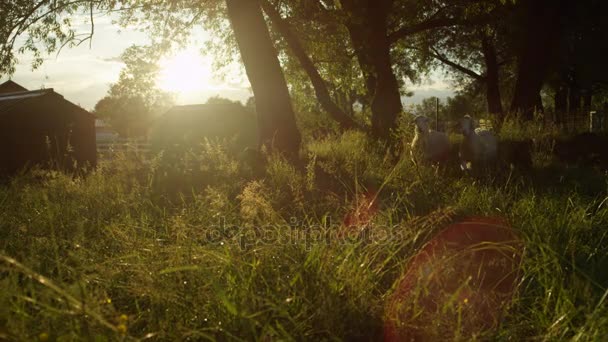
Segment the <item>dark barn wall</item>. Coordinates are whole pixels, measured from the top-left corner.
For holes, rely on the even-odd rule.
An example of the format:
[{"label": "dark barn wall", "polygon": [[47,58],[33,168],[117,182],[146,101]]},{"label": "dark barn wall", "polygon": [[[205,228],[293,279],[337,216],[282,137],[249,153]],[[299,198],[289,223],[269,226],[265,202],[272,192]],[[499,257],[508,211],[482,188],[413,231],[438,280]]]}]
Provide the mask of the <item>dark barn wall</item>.
[{"label": "dark barn wall", "polygon": [[69,138],[70,144],[73,150],[71,156],[79,168],[84,167],[95,167],[97,162],[96,134],[95,125],[95,119],[94,115],[67,101],[63,101],[63,108],[62,113],[66,114],[66,121],[70,127]]},{"label": "dark barn wall", "polygon": [[89,113],[65,100],[59,95],[52,93],[44,96],[29,99],[18,104],[7,113],[0,114],[0,172],[7,174],[13,174],[23,169],[36,165],[47,167],[58,168],[73,171],[75,167],[96,166],[96,149],[94,123],[94,116]]}]

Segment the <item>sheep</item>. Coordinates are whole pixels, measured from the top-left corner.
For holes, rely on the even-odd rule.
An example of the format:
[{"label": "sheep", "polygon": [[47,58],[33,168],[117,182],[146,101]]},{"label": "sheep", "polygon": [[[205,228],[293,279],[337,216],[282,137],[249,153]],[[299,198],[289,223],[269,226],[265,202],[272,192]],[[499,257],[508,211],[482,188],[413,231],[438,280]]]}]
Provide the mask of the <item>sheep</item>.
[{"label": "sheep", "polygon": [[475,128],[475,122],[469,115],[465,115],[460,121],[461,131],[463,135],[463,139],[460,145],[459,155],[460,159],[460,166],[463,171],[471,171],[473,168],[478,169],[485,167],[496,161],[497,155],[497,147],[498,143],[496,138],[492,132],[486,129],[479,128]]},{"label": "sheep", "polygon": [[430,130],[429,125],[429,120],[426,116],[419,115],[414,119],[415,127],[415,132],[414,137],[410,145],[411,149],[410,151],[412,159],[416,164],[417,160],[416,156],[422,156],[423,161],[435,164],[442,163],[446,161],[449,155],[450,148],[449,139],[445,133],[436,131]]}]

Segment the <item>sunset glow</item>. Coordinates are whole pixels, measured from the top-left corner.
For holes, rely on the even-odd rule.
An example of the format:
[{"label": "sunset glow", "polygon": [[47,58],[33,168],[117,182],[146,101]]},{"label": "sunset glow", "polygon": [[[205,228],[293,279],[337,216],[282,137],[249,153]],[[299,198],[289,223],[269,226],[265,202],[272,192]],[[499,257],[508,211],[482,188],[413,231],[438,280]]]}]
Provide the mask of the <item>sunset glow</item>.
[{"label": "sunset glow", "polygon": [[197,49],[192,48],[180,51],[174,55],[164,59],[160,63],[161,70],[157,82],[158,86],[163,90],[180,94],[181,95],[201,91],[207,88],[212,81],[212,75],[211,62],[206,56],[202,56]]}]

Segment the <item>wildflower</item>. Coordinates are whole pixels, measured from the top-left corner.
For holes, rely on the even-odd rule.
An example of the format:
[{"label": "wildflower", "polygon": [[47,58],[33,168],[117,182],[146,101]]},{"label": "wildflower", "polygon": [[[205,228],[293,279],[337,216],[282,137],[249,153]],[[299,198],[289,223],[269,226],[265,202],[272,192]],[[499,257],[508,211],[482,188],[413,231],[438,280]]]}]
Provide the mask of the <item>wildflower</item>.
[{"label": "wildflower", "polygon": [[109,298],[108,297],[105,301],[105,303],[110,304],[112,303],[112,300]]},{"label": "wildflower", "polygon": [[125,324],[128,320],[128,316],[124,314],[123,314],[119,316],[119,322]]},{"label": "wildflower", "polygon": [[468,304],[469,300],[468,298],[465,298],[463,301],[464,304]]},{"label": "wildflower", "polygon": [[117,327],[117,331],[121,334],[125,334],[127,330],[127,328],[126,324],[122,323],[120,323]]},{"label": "wildflower", "polygon": [[48,341],[49,337],[49,334],[45,332],[41,333],[40,332],[39,337],[38,335],[40,341]]}]

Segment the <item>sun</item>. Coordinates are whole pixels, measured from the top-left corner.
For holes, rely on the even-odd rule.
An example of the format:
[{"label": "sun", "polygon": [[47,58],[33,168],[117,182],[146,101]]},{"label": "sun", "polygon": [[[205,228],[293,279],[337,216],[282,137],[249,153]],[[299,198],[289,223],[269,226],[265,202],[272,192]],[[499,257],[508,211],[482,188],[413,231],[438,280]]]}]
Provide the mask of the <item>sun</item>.
[{"label": "sun", "polygon": [[211,61],[207,58],[199,53],[197,49],[190,48],[178,52],[173,55],[163,59],[159,62],[160,70],[159,76],[157,79],[157,86],[163,90],[180,94],[186,94],[201,91],[207,88],[212,81],[212,76]]}]

